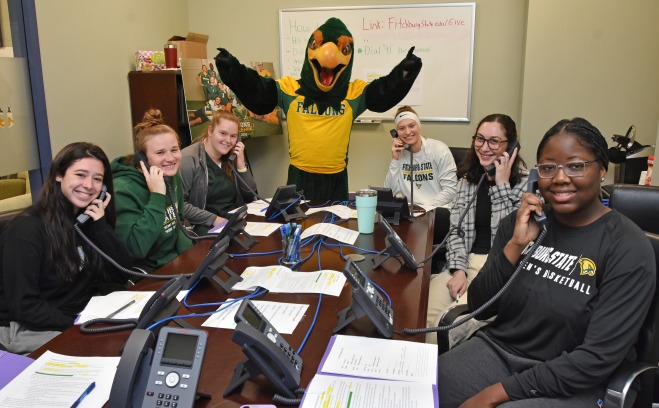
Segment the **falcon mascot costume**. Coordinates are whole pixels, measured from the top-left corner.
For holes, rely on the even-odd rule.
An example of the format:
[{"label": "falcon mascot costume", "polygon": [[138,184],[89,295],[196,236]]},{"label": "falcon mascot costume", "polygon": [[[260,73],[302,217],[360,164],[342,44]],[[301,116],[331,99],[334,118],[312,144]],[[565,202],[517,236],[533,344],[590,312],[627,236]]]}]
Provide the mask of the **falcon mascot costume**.
[{"label": "falcon mascot costume", "polygon": [[388,74],[369,83],[361,80],[350,81],[354,52],[353,37],[342,21],[336,18],[331,18],[312,33],[307,45],[306,55],[299,80],[288,76],[277,80],[260,76],[258,72],[242,64],[224,48],[218,48],[219,52],[215,59],[222,81],[232,90],[248,109],[256,114],[268,114],[278,105],[285,113],[288,123],[290,165],[288,171],[288,184],[294,184],[302,190],[306,199],[318,201],[335,200],[348,200],[347,155],[352,125],[357,117],[367,109],[376,112],[384,112],[392,108],[405,97],[419,73],[422,65],[421,59],[413,54],[414,46],[410,49],[406,57]]}]

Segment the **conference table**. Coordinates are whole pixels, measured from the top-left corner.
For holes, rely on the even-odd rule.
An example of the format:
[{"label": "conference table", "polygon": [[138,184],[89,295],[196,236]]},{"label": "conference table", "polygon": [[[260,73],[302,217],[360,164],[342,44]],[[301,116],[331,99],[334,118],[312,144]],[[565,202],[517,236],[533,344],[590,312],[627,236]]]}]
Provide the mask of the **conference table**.
[{"label": "conference table", "polygon": [[[248,380],[243,386],[224,398],[223,394],[231,379],[235,366],[245,358],[240,346],[231,341],[232,330],[200,326],[209,316],[185,318],[187,323],[208,333],[208,338],[198,392],[210,395],[211,399],[201,399],[196,402],[195,407],[236,407],[253,404],[271,404],[275,389],[263,376]],[[391,297],[394,320],[394,339],[423,342],[426,335],[408,335],[401,333],[404,328],[425,327],[429,279],[431,271],[430,261],[416,271],[405,268],[397,258],[389,258],[377,269],[373,268],[372,254],[364,254],[365,259],[356,263],[367,275]],[[315,374],[338,321],[337,313],[351,304],[351,285],[347,282],[339,297],[323,295],[315,325],[300,355],[303,360],[300,387],[306,387]],[[30,357],[37,358],[47,350],[70,356],[119,356],[121,348],[130,335],[130,330],[106,333],[84,334],[73,326],[31,354]],[[418,261],[423,260],[432,249],[434,213],[430,212],[412,220],[402,220],[394,229],[407,245]],[[303,318],[292,334],[282,335],[295,350],[300,346],[311,324],[318,305],[319,294],[268,293],[257,300],[305,304],[309,305]],[[159,269],[154,273],[165,275],[192,273],[209,251],[210,240],[199,242],[190,249]],[[234,291],[228,294],[214,282],[203,280],[188,296],[188,304],[215,302],[247,295],[252,292]],[[233,241],[227,249],[228,254],[260,253],[281,250],[283,244],[278,230],[267,237],[255,237],[259,240],[248,252]],[[249,266],[277,265],[280,254],[249,257],[231,257],[225,265],[238,274]],[[354,321],[337,334],[381,338],[373,323],[365,316]],[[345,264],[338,247],[324,247],[320,248],[320,263],[323,269],[342,271]],[[379,251],[385,248],[385,233],[376,224],[374,234],[360,234],[353,246]],[[164,284],[164,280],[144,279],[131,288],[135,290],[155,290]],[[319,271],[317,251],[309,260],[299,266],[296,271]],[[300,221],[305,228],[322,221],[327,212],[318,212]],[[197,307],[189,309],[181,305],[177,315],[210,312],[218,307]],[[357,231],[357,219],[351,219],[337,225]],[[343,254],[364,252],[343,245]],[[306,245],[301,252],[302,258],[310,254],[312,245]],[[247,220],[264,222],[263,218],[249,215]],[[337,244],[334,240],[325,238],[325,242]]]}]

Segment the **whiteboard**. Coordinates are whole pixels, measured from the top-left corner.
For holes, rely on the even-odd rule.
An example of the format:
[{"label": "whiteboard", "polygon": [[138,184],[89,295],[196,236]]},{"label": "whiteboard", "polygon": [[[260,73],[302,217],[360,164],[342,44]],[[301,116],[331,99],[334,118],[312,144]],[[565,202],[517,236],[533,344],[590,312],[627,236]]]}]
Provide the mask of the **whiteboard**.
[{"label": "whiteboard", "polygon": [[[423,121],[469,122],[470,114],[474,37],[475,3],[445,3],[437,4],[387,5],[284,9],[279,10],[281,76],[299,78],[306,52],[307,43],[313,31],[331,17],[340,18],[352,34],[354,41],[354,59],[351,80],[360,79],[370,82],[379,76],[388,74],[406,55],[411,45],[416,47],[414,53],[422,59],[423,65],[411,91],[399,105],[412,105]],[[363,121],[389,119],[393,120],[395,108],[383,113],[367,111],[358,118]]]}]

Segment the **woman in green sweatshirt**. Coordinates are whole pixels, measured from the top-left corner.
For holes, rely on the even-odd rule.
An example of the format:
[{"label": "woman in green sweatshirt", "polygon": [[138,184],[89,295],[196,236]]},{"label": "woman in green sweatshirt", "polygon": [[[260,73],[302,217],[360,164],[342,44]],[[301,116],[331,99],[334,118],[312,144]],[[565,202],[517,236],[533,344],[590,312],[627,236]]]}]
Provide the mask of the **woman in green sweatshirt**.
[{"label": "woman in green sweatshirt", "polygon": [[[145,113],[143,120],[134,127],[134,140],[136,154],[118,158],[111,162],[115,188],[115,204],[117,213],[116,232],[118,236],[126,245],[134,259],[135,265],[149,272],[167,263],[181,253],[191,247],[192,243],[178,226],[177,219],[183,220],[183,197],[181,181],[178,171],[181,161],[181,153],[179,137],[173,129],[164,123],[161,112],[154,108]],[[169,200],[171,188],[176,202]]]}]

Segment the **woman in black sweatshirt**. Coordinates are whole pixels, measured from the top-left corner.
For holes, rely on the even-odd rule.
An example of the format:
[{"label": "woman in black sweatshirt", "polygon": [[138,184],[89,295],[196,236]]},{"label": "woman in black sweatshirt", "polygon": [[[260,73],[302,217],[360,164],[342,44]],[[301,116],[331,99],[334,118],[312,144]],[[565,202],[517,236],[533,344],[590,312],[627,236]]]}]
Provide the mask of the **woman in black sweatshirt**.
[{"label": "woman in black sweatshirt", "polygon": [[[86,305],[93,293],[95,287],[112,282],[121,283],[128,280],[106,262],[74,232],[74,224],[79,224],[82,232],[111,257],[124,266],[130,266],[130,257],[124,246],[116,237],[113,230],[115,215],[111,201],[113,190],[110,164],[104,152],[97,146],[87,143],[73,143],[63,148],[52,162],[49,174],[37,201],[14,219],[0,235],[0,343],[12,353],[29,353],[72,325],[76,316]],[[104,184],[108,191],[103,200],[98,198]],[[84,224],[76,218],[83,214],[89,216]]]}]

